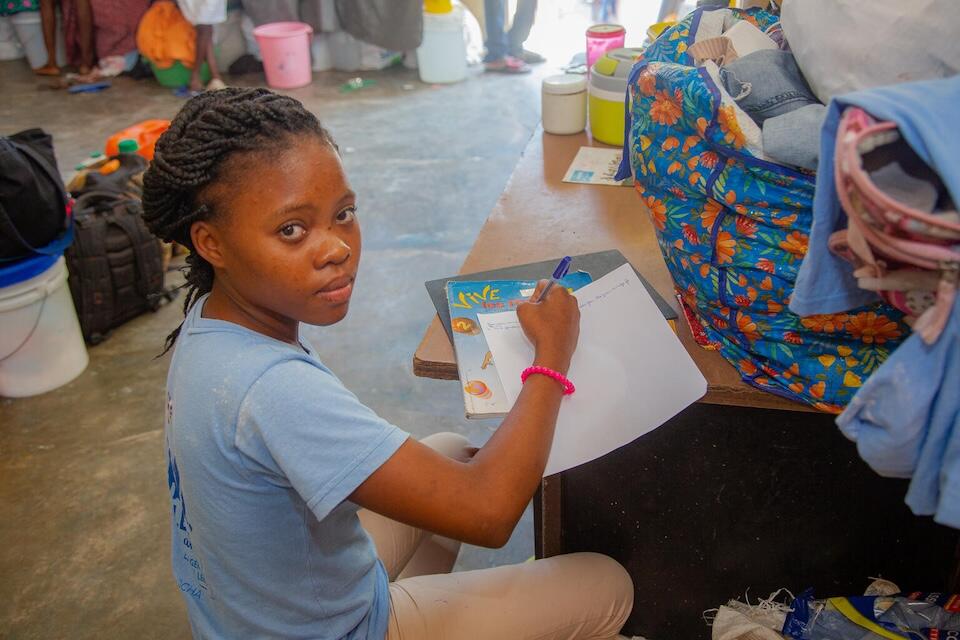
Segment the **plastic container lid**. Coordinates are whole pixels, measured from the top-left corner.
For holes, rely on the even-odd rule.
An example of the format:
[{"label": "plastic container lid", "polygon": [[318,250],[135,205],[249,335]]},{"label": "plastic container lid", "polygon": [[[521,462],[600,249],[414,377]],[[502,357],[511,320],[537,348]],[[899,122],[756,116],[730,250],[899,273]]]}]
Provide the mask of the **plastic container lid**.
[{"label": "plastic container lid", "polygon": [[139,145],[137,141],[133,139],[124,139],[119,142],[118,147],[118,153],[135,153],[139,150]]},{"label": "plastic container lid", "polygon": [[31,257],[27,257],[11,263],[0,263],[0,289],[28,280],[42,273],[52,266],[59,259],[60,254],[53,255],[36,255]]},{"label": "plastic container lid", "polygon": [[612,24],[597,24],[587,29],[586,36],[590,38],[615,38],[625,34],[625,29],[622,25]]},{"label": "plastic container lid", "polygon": [[591,71],[590,81],[592,86],[606,91],[625,92],[629,75],[636,61],[643,52],[643,48],[619,48],[607,52],[596,61]]},{"label": "plastic container lid", "polygon": [[552,95],[569,95],[579,93],[586,90],[587,86],[587,78],[581,75],[571,74],[564,74],[546,77],[542,80],[542,89],[544,93]]}]

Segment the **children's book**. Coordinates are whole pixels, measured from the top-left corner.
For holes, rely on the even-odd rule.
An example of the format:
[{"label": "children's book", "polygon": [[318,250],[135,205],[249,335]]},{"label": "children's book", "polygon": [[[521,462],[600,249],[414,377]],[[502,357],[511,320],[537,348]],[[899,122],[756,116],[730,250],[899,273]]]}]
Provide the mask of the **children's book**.
[{"label": "children's book", "polygon": [[[550,277],[556,267],[561,255],[548,260],[486,271],[441,278],[425,282],[425,286],[451,343],[453,342],[453,332],[451,328],[449,308],[447,300],[447,284],[452,281],[529,280],[537,280]],[[573,256],[572,269],[590,274],[592,280],[596,280],[628,262],[625,256],[617,249]],[[678,315],[673,309],[644,278],[638,271],[638,277],[658,306],[666,319],[673,325]]]},{"label": "children's book", "polygon": [[[463,390],[466,418],[492,418],[506,416],[512,404],[506,395],[486,340],[478,322],[478,313],[489,313],[514,310],[520,303],[528,299],[536,287],[537,280],[493,280],[489,281],[449,281],[446,288],[453,340],[460,380]],[[591,282],[591,276],[585,272],[579,271],[569,274],[559,281],[573,292]]]}]

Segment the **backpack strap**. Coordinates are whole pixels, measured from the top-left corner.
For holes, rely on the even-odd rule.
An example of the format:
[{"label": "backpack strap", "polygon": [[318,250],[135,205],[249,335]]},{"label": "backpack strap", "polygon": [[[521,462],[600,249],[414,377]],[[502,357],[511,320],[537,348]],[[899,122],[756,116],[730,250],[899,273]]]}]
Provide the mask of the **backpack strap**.
[{"label": "backpack strap", "polygon": [[153,252],[149,252],[155,255],[148,255],[147,247],[149,243],[156,244],[156,239],[151,236],[147,237],[144,229],[134,217],[138,213],[131,211],[131,207],[129,203],[116,205],[109,216],[109,221],[122,229],[127,236],[134,254],[137,286],[138,291],[145,299],[156,293],[157,283],[151,283],[148,265],[159,257]]},{"label": "backpack strap", "polygon": [[103,217],[87,212],[77,216],[77,229],[76,240],[68,254],[70,261],[71,286],[84,335],[89,341],[96,342],[109,330],[113,316],[115,303],[114,299],[112,278],[105,248],[105,239],[107,224]]}]

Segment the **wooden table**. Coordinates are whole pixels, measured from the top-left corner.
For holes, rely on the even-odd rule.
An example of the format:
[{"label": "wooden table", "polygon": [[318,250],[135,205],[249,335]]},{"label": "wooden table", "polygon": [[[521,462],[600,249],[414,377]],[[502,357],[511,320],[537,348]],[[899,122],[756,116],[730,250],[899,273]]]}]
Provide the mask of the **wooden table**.
[{"label": "wooden table", "polygon": [[[797,590],[813,585],[821,595],[854,595],[863,589],[867,575],[884,575],[909,588],[946,589],[955,579],[956,532],[911,515],[903,503],[906,482],[879,478],[858,458],[854,446],[843,438],[829,416],[749,386],[718,353],[699,348],[682,318],[678,323],[678,336],[708,381],[707,396],[657,430],[596,461],[545,479],[535,501],[536,549],[538,558],[575,551],[597,551],[614,557],[629,570],[636,588],[635,607],[624,632],[661,640],[687,640],[710,637],[700,614],[750,590],[752,596],[764,595],[784,586]],[[633,188],[564,184],[561,179],[580,146],[592,144],[587,135],[555,136],[536,130],[506,188],[480,232],[460,274],[601,250],[619,249],[668,301],[677,306],[672,284],[644,206]],[[417,376],[457,380],[454,351],[437,317],[433,320],[413,358]]]},{"label": "wooden table", "polygon": [[[460,274],[596,251],[618,249],[675,309],[679,311],[672,280],[662,257],[646,208],[634,190],[626,187],[606,187],[563,183],[562,178],[578,148],[591,143],[586,135],[558,136],[546,134],[539,128],[528,145],[505,190],[482,228],[472,249],[461,268]],[[694,341],[683,318],[677,321],[680,339],[709,383],[704,403],[808,411],[807,406],[761,391],[744,383],[737,371],[716,352],[702,349]],[[414,356],[413,367],[416,376],[455,380],[458,376],[453,348],[439,320],[435,317]]]}]

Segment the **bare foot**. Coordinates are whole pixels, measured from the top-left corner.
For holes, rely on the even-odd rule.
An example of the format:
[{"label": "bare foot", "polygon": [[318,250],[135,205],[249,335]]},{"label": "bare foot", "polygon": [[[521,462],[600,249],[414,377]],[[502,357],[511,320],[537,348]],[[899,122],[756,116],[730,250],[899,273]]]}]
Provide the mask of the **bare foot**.
[{"label": "bare foot", "polygon": [[91,72],[93,68],[89,65],[83,64],[78,67],[78,74],[81,76],[88,76]]},{"label": "bare foot", "polygon": [[54,64],[48,63],[38,68],[34,68],[34,74],[42,76],[59,76],[61,73],[60,69]]}]

